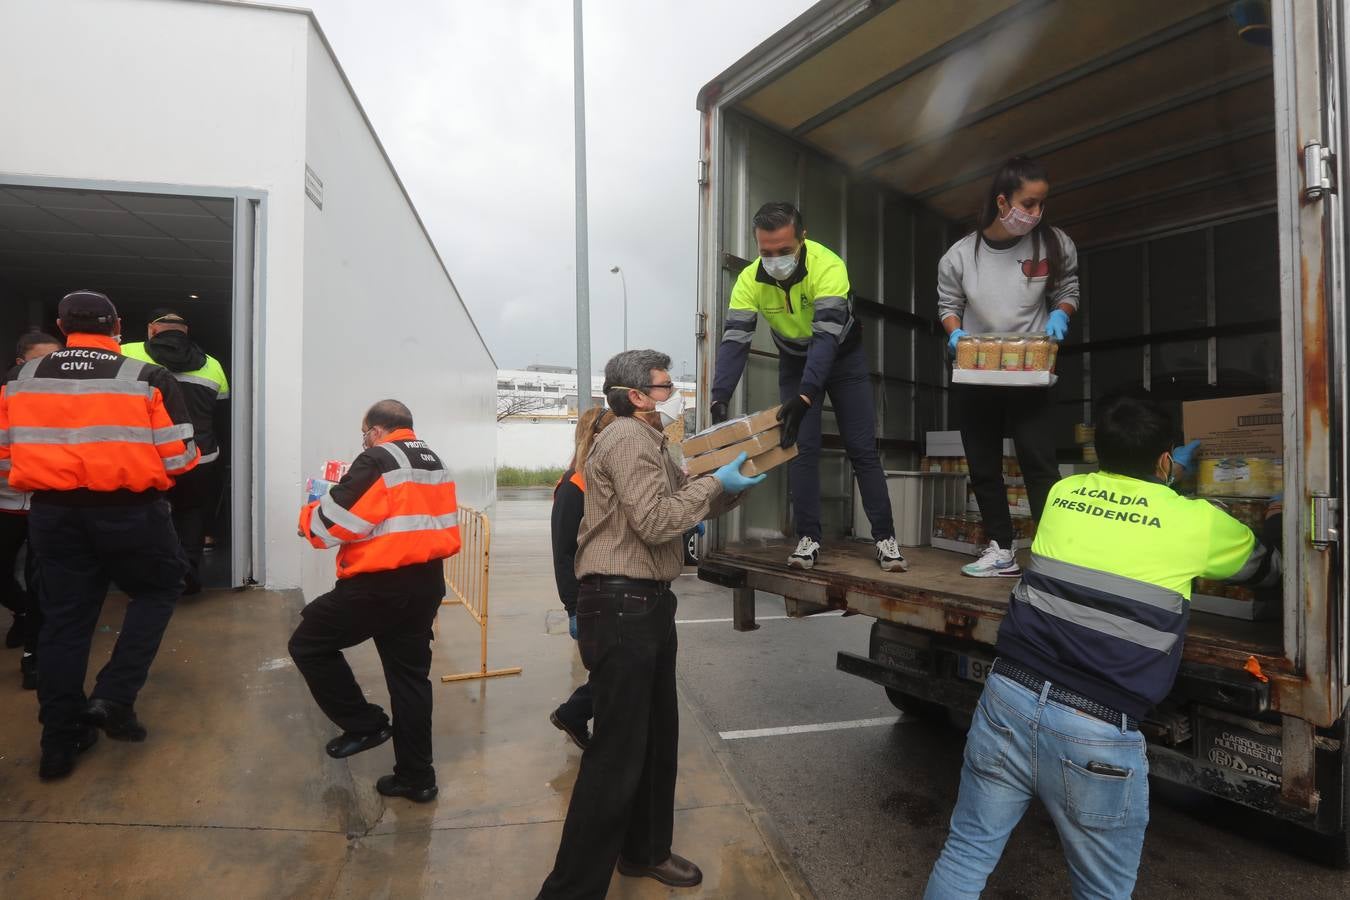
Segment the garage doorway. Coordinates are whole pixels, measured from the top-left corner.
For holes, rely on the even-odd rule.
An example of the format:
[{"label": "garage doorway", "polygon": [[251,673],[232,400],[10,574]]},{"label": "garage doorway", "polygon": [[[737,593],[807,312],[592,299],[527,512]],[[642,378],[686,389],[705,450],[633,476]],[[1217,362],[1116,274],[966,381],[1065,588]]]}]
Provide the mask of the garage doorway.
[{"label": "garage doorway", "polygon": [[219,443],[218,478],[207,505],[207,551],[203,554],[201,577],[204,588],[239,587],[253,582],[254,537],[253,532],[253,312],[258,280],[256,252],[261,196],[229,191],[142,190],[137,186],[65,182],[60,180],[0,177],[0,359],[8,359],[20,335],[34,329],[58,335],[56,320],[58,300],[72,290],[91,289],[106,293],[117,307],[123,323],[123,343],[144,341],[153,311],[170,308],[188,320],[191,339],[223,365],[230,384],[229,396],[217,402],[213,424]]}]

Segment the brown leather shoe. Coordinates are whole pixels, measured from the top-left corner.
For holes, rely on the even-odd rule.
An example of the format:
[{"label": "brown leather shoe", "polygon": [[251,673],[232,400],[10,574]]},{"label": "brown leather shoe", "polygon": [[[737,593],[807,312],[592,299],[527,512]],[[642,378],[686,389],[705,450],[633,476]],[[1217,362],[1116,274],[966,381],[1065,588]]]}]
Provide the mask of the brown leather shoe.
[{"label": "brown leather shoe", "polygon": [[632,877],[648,877],[668,886],[678,888],[698,886],[701,882],[703,877],[701,870],[692,862],[674,853],[665,862],[654,866],[644,866],[631,863],[620,857],[618,864],[618,870],[621,875]]}]

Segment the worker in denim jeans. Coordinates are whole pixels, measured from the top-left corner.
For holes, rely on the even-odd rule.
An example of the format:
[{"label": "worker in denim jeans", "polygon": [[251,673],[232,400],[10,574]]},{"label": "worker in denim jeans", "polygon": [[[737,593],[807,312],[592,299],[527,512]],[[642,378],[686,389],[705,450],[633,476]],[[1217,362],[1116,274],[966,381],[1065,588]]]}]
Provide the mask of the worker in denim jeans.
[{"label": "worker in denim jeans", "polygon": [[977,707],[966,745],[959,793],[949,836],[927,884],[927,900],[979,897],[1013,830],[1035,797],[1046,806],[1064,848],[1075,898],[1128,898],[1133,891],[1148,818],[1148,760],[1138,720],[1169,693],[1177,675],[1188,618],[1191,582],[1198,577],[1269,586],[1278,579],[1280,519],[1281,504],[1271,503],[1260,541],[1249,528],[1206,501],[1183,498],[1169,486],[1190,465],[1199,443],[1171,449],[1173,432],[1169,416],[1150,400],[1122,395],[1105,399],[1096,412],[1096,440],[1102,471],[1063,479],[1052,488],[1027,566],[1013,594],[997,640],[998,656]]}]

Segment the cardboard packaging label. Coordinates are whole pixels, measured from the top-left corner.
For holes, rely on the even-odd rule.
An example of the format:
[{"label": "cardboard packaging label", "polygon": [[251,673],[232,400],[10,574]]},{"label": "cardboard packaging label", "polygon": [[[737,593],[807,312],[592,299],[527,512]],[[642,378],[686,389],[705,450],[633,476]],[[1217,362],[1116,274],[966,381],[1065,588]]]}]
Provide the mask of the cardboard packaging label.
[{"label": "cardboard packaging label", "polygon": [[691,461],[696,456],[731,445],[778,426],[777,416],[779,407],[774,407],[751,415],[729,420],[700,432],[686,439],[681,446],[685,459]]},{"label": "cardboard packaging label", "polygon": [[1244,458],[1280,458],[1283,454],[1282,394],[1277,393],[1210,400],[1183,402],[1183,422],[1186,441],[1201,440],[1199,459]]},{"label": "cardboard packaging label", "polygon": [[709,473],[735,460],[741,452],[745,452],[750,458],[754,458],[779,446],[781,438],[781,426],[777,426],[767,431],[762,432],[748,439],[686,460],[686,466],[689,477],[695,477]]}]

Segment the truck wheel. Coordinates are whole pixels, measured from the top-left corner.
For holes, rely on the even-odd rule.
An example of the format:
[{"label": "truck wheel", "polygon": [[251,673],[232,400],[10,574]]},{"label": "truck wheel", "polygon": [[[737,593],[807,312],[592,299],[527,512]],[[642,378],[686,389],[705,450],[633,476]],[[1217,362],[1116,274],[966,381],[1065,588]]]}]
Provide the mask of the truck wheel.
[{"label": "truck wheel", "polygon": [[922,699],[916,696],[889,687],[885,688],[888,699],[897,710],[911,717],[933,721],[942,721],[946,715],[946,709],[940,704]]}]

